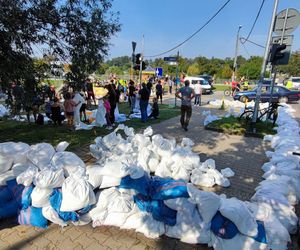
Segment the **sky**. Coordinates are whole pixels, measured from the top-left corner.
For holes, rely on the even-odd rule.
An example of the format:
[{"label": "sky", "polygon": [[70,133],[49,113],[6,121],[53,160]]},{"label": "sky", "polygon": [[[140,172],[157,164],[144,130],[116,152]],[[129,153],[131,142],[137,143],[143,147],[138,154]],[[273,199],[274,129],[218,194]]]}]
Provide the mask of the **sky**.
[{"label": "sky", "polygon": [[[126,55],[130,56],[132,52],[132,41],[137,42],[136,52],[142,52],[142,38],[144,34],[144,55],[152,56],[168,50],[183,41],[203,25],[227,0],[114,0],[112,10],[120,12],[121,31],[110,40],[111,45],[108,59]],[[242,25],[240,32],[241,37],[247,37],[261,4],[262,0],[231,0],[228,4],[211,23],[190,40],[179,48],[161,57],[175,55],[178,51],[181,56],[189,58],[200,56],[221,58],[234,57],[237,32],[239,25]],[[249,40],[265,46],[270,25],[274,2],[276,0],[265,0],[261,13]],[[256,55],[263,56],[265,50],[249,43],[245,43],[245,47],[240,45],[239,54],[247,58]],[[300,13],[300,0],[279,0],[278,11],[288,8],[296,8]],[[292,47],[292,51],[300,49],[300,26],[293,32],[294,38]]]}]

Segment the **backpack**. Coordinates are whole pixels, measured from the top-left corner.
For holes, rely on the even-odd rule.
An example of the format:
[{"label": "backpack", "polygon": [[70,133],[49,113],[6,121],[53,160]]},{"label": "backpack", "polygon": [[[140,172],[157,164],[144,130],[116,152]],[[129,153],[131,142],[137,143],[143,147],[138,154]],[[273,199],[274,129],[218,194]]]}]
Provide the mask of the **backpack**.
[{"label": "backpack", "polygon": [[44,116],[42,114],[38,114],[36,122],[36,124],[40,125],[44,125]]}]

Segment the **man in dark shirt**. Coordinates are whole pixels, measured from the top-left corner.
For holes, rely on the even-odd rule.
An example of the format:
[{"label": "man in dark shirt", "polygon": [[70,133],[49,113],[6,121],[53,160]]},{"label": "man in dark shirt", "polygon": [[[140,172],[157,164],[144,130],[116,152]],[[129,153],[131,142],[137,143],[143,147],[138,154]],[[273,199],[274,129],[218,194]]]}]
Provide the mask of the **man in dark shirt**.
[{"label": "man in dark shirt", "polygon": [[159,80],[156,86],[156,91],[157,101],[158,101],[160,97],[161,103],[162,105],[162,95],[163,91],[162,88],[161,81]]},{"label": "man in dark shirt", "polygon": [[134,82],[131,80],[130,79],[128,91],[129,91],[129,99],[131,111],[132,114],[133,112],[133,110],[135,106],[136,90],[135,85],[134,87]]},{"label": "man in dark shirt", "polygon": [[145,83],[142,84],[142,88],[139,92],[140,98],[140,102],[141,118],[142,122],[146,122],[148,117],[147,113],[147,109],[149,101],[150,93]]}]

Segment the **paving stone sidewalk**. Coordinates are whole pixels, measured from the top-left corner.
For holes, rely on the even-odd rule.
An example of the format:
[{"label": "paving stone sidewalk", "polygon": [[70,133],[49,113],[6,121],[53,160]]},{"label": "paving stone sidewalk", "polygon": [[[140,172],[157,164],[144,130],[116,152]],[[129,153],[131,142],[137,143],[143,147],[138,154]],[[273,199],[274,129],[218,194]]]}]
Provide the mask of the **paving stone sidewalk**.
[{"label": "paving stone sidewalk", "polygon": [[[202,161],[212,157],[216,162],[217,169],[229,167],[236,173],[235,177],[230,178],[231,184],[230,188],[224,188],[216,187],[209,190],[219,193],[224,193],[229,197],[236,197],[242,200],[249,200],[254,193],[254,189],[261,180],[262,172],[260,168],[263,163],[267,160],[264,151],[269,148],[261,139],[221,134],[213,131],[204,130],[201,112],[207,108],[203,107],[193,109],[193,114],[188,132],[184,132],[180,127],[178,117],[163,122],[153,126],[155,133],[159,133],[168,138],[175,137],[178,142],[184,137],[190,137],[195,143],[194,150],[199,153]],[[58,249],[67,250],[92,249],[180,249],[211,249],[204,245],[191,245],[182,243],[177,240],[164,237],[157,240],[149,239],[140,234],[130,230],[123,230],[113,227],[102,227],[92,228],[91,224],[84,226],[69,226],[65,228],[61,228],[57,225],[51,224],[47,230],[42,230],[34,227],[17,225],[11,220],[0,221],[0,249]],[[86,163],[93,163],[93,158],[89,156],[87,146],[75,151]]]}]

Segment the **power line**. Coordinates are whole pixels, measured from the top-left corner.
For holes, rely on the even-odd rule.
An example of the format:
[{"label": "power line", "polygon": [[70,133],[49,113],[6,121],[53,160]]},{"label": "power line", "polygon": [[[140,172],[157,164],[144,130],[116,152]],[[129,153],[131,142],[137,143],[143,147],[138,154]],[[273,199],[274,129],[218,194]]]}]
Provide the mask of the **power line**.
[{"label": "power line", "polygon": [[259,44],[248,39],[246,40],[245,38],[241,37],[240,39],[242,44],[245,44],[243,43],[247,42],[251,43],[259,47],[264,48],[266,47],[264,46]]},{"label": "power line", "polygon": [[248,42],[248,40],[251,35],[256,23],[261,12],[263,6],[265,2],[265,0],[262,0],[262,3],[261,4],[258,12],[255,19],[250,31],[247,36],[243,43],[241,44],[244,44],[247,40]]},{"label": "power line", "polygon": [[246,47],[244,43],[241,43],[245,51],[250,58],[251,56]]},{"label": "power line", "polygon": [[147,56],[143,56],[146,57],[157,57],[163,55],[172,51],[178,48],[195,36],[198,33],[214,19],[225,7],[231,0],[227,0],[217,12],[203,25],[196,31],[186,39],[182,42],[174,47],[164,52],[155,55]]}]

